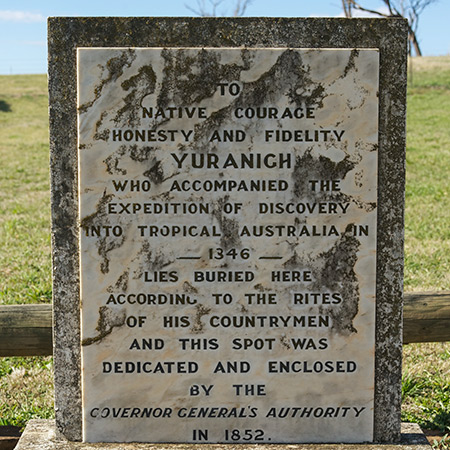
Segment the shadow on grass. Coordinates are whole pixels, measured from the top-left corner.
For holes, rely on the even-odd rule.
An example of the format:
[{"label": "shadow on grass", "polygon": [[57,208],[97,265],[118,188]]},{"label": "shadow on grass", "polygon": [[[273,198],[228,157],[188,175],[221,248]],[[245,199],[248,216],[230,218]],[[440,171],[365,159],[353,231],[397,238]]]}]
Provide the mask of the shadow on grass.
[{"label": "shadow on grass", "polygon": [[0,100],[0,111],[7,112],[11,112],[11,109],[10,104],[2,100]]}]

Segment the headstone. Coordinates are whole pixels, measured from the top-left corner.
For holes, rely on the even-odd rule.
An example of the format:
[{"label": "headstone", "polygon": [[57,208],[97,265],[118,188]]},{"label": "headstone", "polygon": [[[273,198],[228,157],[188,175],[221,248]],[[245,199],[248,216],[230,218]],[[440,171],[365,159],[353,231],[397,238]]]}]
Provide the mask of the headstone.
[{"label": "headstone", "polygon": [[56,425],[68,440],[91,442],[256,443],[399,442],[400,433],[401,323],[406,62],[407,26],[405,20],[279,19],[218,19],[50,18],[49,65],[53,223]]}]

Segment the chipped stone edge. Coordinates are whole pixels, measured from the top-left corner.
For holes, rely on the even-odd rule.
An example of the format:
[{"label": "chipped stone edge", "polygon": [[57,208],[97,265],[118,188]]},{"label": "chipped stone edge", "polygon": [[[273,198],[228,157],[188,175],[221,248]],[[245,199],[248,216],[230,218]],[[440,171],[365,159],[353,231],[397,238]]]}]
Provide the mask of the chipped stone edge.
[{"label": "chipped stone edge", "polygon": [[53,17],[48,20],[50,145],[52,213],[53,280],[56,429],[69,440],[77,441],[82,439],[79,292],[78,206],[77,175],[76,47],[242,47],[347,48],[378,48],[380,52],[379,172],[378,215],[375,409],[374,441],[379,442],[399,442],[400,434],[403,256],[406,88],[406,63],[407,21],[403,19],[270,18],[109,18]]}]

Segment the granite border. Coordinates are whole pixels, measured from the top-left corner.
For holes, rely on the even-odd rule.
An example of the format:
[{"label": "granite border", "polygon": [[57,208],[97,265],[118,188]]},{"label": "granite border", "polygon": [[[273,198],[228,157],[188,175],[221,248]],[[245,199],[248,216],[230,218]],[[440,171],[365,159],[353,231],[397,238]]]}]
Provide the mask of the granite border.
[{"label": "granite border", "polygon": [[399,18],[384,19],[290,18],[185,18],[55,17],[48,20],[49,70],[50,155],[52,204],[53,290],[54,319],[55,403],[57,431],[71,441],[80,441],[82,436],[80,366],[79,267],[78,236],[79,230],[77,172],[76,47],[242,47],[347,48],[377,48],[380,52],[380,80],[378,209],[376,343],[374,441],[379,442],[399,443],[400,435],[403,259],[405,145],[407,34],[407,21]]}]

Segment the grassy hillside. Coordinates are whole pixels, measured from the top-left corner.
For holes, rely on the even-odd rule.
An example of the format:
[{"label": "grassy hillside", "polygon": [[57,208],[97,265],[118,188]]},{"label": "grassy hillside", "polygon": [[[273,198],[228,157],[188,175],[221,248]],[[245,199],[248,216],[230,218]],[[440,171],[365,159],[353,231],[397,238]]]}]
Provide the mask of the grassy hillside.
[{"label": "grassy hillside", "polygon": [[48,156],[48,104],[46,75],[28,75],[26,76],[0,76],[0,249],[0,304],[51,302],[50,228],[50,205]]},{"label": "grassy hillside", "polygon": [[[408,91],[407,130],[405,222],[405,291],[450,290],[450,84],[450,56],[429,58],[415,58],[411,61]],[[404,347],[402,420],[420,423],[423,428],[440,430],[450,434],[450,343],[408,345]],[[442,439],[439,448],[450,448],[450,439]]]},{"label": "grassy hillside", "polygon": [[[50,205],[48,163],[48,138],[46,76],[41,75],[28,76],[0,76],[0,249],[0,304],[51,302],[50,238]],[[406,241],[405,289],[409,291],[450,290],[450,203],[449,188],[450,160],[450,57],[416,59],[412,61],[413,75],[408,91],[406,221],[405,231]],[[415,421],[425,427],[445,430],[450,424],[450,344],[424,344],[405,346],[403,419]],[[17,424],[22,426],[32,417],[50,417],[52,413],[52,392],[50,372],[51,358],[0,358],[0,424]]]},{"label": "grassy hillside", "polygon": [[450,289],[450,194],[449,190],[450,162],[450,56],[437,58],[414,58],[411,63],[410,82],[408,89],[406,179],[405,260],[405,290],[410,291]]}]

